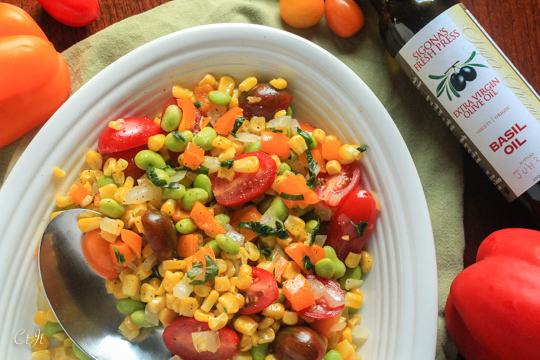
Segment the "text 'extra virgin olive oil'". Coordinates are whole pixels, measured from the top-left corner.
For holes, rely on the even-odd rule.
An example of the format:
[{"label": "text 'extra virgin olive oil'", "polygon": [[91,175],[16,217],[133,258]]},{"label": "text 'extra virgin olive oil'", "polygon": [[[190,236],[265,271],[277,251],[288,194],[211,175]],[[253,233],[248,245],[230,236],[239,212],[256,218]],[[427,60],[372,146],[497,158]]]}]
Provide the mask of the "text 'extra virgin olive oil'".
[{"label": "text 'extra virgin olive oil'", "polygon": [[380,15],[380,32],[388,50],[422,94],[469,153],[508,201],[512,201],[519,197],[525,199],[540,214],[540,98],[461,3],[454,0],[370,0]]}]

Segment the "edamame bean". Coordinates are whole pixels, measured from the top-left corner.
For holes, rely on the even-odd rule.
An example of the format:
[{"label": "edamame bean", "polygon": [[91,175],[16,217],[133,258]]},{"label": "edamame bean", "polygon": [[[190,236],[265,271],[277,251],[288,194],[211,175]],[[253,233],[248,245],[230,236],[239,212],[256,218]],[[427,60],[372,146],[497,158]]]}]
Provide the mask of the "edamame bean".
[{"label": "edamame bean", "polygon": [[190,234],[196,231],[198,227],[197,226],[195,222],[191,219],[189,218],[185,218],[187,219],[182,219],[177,222],[175,226],[176,230],[181,234]]},{"label": "edamame bean", "polygon": [[323,359],[324,360],[342,360],[342,356],[341,355],[338,351],[334,350],[331,350],[327,352]]},{"label": "edamame bean", "polygon": [[98,178],[97,183],[98,188],[100,188],[106,185],[111,184],[115,184],[115,182],[112,176],[102,175]]},{"label": "edamame bean", "polygon": [[333,279],[337,279],[342,277],[345,274],[346,268],[345,264],[338,259],[335,250],[330,246],[324,246],[323,248],[325,251],[325,257],[333,261],[334,265],[334,274]]},{"label": "edamame bean", "polygon": [[321,277],[326,279],[330,279],[333,277],[334,273],[334,263],[331,259],[325,258],[320,260],[315,264],[315,270],[317,275]]},{"label": "edamame bean", "polygon": [[[290,150],[290,154],[289,159],[293,161],[297,161],[299,158],[298,159],[298,154],[297,154],[292,150]],[[282,164],[283,166],[283,163]]]},{"label": "edamame bean", "polygon": [[208,201],[212,201],[213,197],[212,186],[211,181],[208,175],[202,174],[198,174],[195,179],[193,183],[193,187],[195,188],[199,188],[205,190],[208,194]]},{"label": "edamame bean", "polygon": [[72,348],[73,352],[78,359],[81,360],[92,360],[92,358],[91,358],[87,355],[74,343],[72,343]]},{"label": "edamame bean", "polygon": [[181,184],[180,183],[178,188],[163,188],[162,191],[162,199],[172,199],[176,200],[180,199],[185,195],[186,191],[185,186]]},{"label": "edamame bean", "polygon": [[260,151],[261,147],[261,141],[259,140],[252,143],[245,148],[244,153],[259,151]]},{"label": "edamame bean", "polygon": [[203,150],[208,151],[212,148],[212,144],[215,139],[216,139],[217,135],[216,131],[213,128],[209,127],[205,127],[198,133],[194,137],[192,141],[195,144],[201,147]]},{"label": "edamame bean", "polygon": [[285,173],[285,171],[290,171],[291,169],[291,167],[286,163],[282,162],[280,168],[280,172],[279,170],[278,175],[281,175]]},{"label": "edamame bean", "polygon": [[183,210],[191,211],[196,201],[198,201],[204,204],[208,201],[208,194],[205,190],[198,188],[191,188],[186,191],[185,195],[184,195],[181,200]]},{"label": "edamame bean", "polygon": [[144,327],[153,327],[154,325],[148,322],[147,322],[144,310],[137,310],[131,314],[131,318],[134,323],[139,326]]},{"label": "edamame bean", "polygon": [[308,222],[307,220],[305,227],[305,231],[308,233],[312,233],[317,225],[319,223],[315,220],[309,220]]},{"label": "edamame bean", "polygon": [[312,211],[313,210],[313,206],[312,205],[308,205],[308,206],[304,208],[298,207],[297,207],[294,209],[298,216],[303,216]]},{"label": "edamame bean", "polygon": [[344,275],[339,279],[338,278],[338,282],[343,290],[346,290],[346,283],[347,279],[353,279],[357,280],[361,279],[362,275],[362,271],[360,266],[359,265],[353,268],[347,268]]},{"label": "edamame bean", "polygon": [[286,115],[289,116],[293,116],[293,110],[291,106],[289,106],[286,110]]},{"label": "edamame bean", "polygon": [[160,182],[163,181],[168,184],[170,180],[168,173],[165,170],[156,168],[155,170],[154,168],[154,172]]},{"label": "edamame bean", "polygon": [[102,213],[107,216],[111,218],[117,219],[123,216],[125,212],[125,208],[118,202],[112,199],[108,198],[104,199],[102,199],[99,203],[99,207]]},{"label": "edamame bean", "polygon": [[228,215],[224,214],[218,214],[216,215],[215,216],[216,220],[222,225],[229,224],[230,222],[230,217]]},{"label": "edamame bean", "polygon": [[170,132],[176,130],[178,127],[182,118],[182,112],[178,106],[173,104],[174,105],[169,105],[166,109],[161,122],[161,128],[165,131]]},{"label": "edamame bean", "polygon": [[215,239],[215,240],[223,252],[224,250],[227,254],[234,255],[235,255],[239,253],[239,244],[230,237],[226,235],[220,234],[218,234]]},{"label": "edamame bean", "polygon": [[270,206],[273,209],[274,213],[279,220],[283,221],[287,218],[289,214],[289,210],[282,199],[278,196],[275,196]]},{"label": "edamame bean", "polygon": [[177,152],[184,152],[187,147],[188,143],[193,140],[193,133],[189,129],[180,133],[176,132],[172,132],[168,134],[165,138],[164,144],[170,151]]},{"label": "edamame bean", "polygon": [[249,350],[252,357],[252,360],[265,360],[265,358],[268,352],[268,343],[264,343],[256,346],[254,346]]},{"label": "edamame bean", "polygon": [[142,150],[138,152],[134,159],[135,163],[137,167],[143,170],[147,170],[147,169],[150,164],[156,167],[164,167],[166,164],[164,160],[161,155],[153,151],[149,150]]},{"label": "edamame bean", "polygon": [[211,240],[204,245],[207,247],[211,247],[216,257],[219,257],[221,253],[221,249],[217,243],[217,241],[215,240]]},{"label": "edamame bean", "polygon": [[263,214],[269,209],[271,204],[274,199],[273,197],[269,196],[267,197],[265,197],[264,200],[259,203],[257,207],[259,213]]},{"label": "edamame bean", "polygon": [[217,90],[215,90],[208,93],[208,98],[213,104],[218,105],[224,106],[229,104],[231,102],[232,98],[230,95],[224,92]]},{"label": "edamame bean", "polygon": [[134,312],[139,310],[143,310],[145,309],[145,305],[143,302],[129,298],[119,300],[116,304],[116,307],[119,312],[125,315],[130,315]]},{"label": "edamame bean", "polygon": [[48,321],[45,326],[44,331],[44,335],[48,337],[46,338],[51,338],[52,336],[56,334],[64,331],[59,323]]}]

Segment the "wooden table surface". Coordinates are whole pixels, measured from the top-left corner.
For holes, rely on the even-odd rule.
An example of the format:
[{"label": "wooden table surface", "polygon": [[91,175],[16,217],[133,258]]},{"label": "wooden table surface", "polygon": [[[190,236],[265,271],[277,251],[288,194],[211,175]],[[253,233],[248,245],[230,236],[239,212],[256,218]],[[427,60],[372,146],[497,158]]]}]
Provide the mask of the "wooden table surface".
[{"label": "wooden table surface", "polygon": [[[540,63],[540,27],[537,22],[540,11],[540,1],[518,1],[498,0],[463,0],[464,4],[471,12],[536,91],[540,91],[540,71],[537,71]],[[473,263],[479,243],[494,230],[510,227],[540,228],[540,224],[536,223],[531,215],[517,202],[508,204],[468,155],[464,154],[465,168],[464,220],[466,243],[464,262],[465,267]],[[25,9],[42,28],[59,52],[118,21],[151,9],[170,0],[100,0],[100,13],[98,19],[88,26],[76,28],[63,25],[54,19],[45,12],[36,0],[2,0]]]},{"label": "wooden table surface", "polygon": [[[461,0],[536,91],[540,91],[540,74],[538,70],[540,62],[540,27],[537,22],[540,11],[540,1],[476,0]],[[518,203],[507,203],[474,162],[464,152],[465,168],[464,219],[466,247],[464,255],[464,267],[474,263],[477,249],[482,240],[493,231],[504,228],[513,227],[535,228],[540,230],[540,223],[535,222],[531,214]],[[27,11],[41,27],[59,52],[118,21],[151,9],[170,0],[100,0],[100,14],[97,20],[86,27],[76,28],[66,26],[56,21],[43,10],[36,0],[2,0],[20,7]]]}]

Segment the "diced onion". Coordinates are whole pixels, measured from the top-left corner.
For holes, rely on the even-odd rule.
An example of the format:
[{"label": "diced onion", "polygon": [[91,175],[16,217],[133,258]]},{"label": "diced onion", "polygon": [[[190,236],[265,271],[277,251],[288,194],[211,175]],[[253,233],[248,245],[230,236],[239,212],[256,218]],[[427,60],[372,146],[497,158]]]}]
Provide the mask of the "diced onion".
[{"label": "diced onion", "polygon": [[221,345],[219,336],[219,332],[214,330],[204,331],[194,332],[190,335],[192,335],[193,344],[197,352],[206,352],[208,351],[214,353],[219,349]]},{"label": "diced onion", "polygon": [[227,108],[225,106],[221,105],[217,105],[213,104],[209,109],[208,108],[207,115],[210,119],[210,123],[214,126],[215,124],[220,117],[227,112]]},{"label": "diced onion", "polygon": [[308,281],[310,287],[314,295],[314,298],[317,299],[323,297],[325,291],[325,287],[323,283],[318,280],[314,278],[309,278]]},{"label": "diced onion", "polygon": [[177,355],[174,355],[174,356],[169,359],[172,360],[184,360]]},{"label": "diced onion", "polygon": [[337,332],[342,330],[346,327],[347,323],[343,317],[340,317],[339,321],[330,328],[330,332]]},{"label": "diced onion", "polygon": [[352,339],[354,344],[358,346],[359,346],[363,345],[370,335],[370,333],[369,329],[361,325],[357,325],[353,327],[352,332]]},{"label": "diced onion", "polygon": [[286,128],[291,129],[293,123],[292,122],[292,118],[289,116],[283,116],[271,120],[266,124],[266,128]]},{"label": "diced onion", "polygon": [[239,246],[241,246],[244,244],[245,238],[242,234],[238,232],[233,229],[234,230],[230,230],[224,235],[231,237],[234,241],[238,243]]},{"label": "diced onion", "polygon": [[314,243],[315,244],[322,247],[325,243],[327,239],[327,235],[316,235]]},{"label": "diced onion", "polygon": [[234,139],[246,144],[250,144],[260,140],[260,136],[249,132],[242,132],[235,134],[238,136]]},{"label": "diced onion", "polygon": [[186,176],[187,172],[187,170],[179,170],[171,175],[170,178],[170,182],[178,182],[182,180]]},{"label": "diced onion", "polygon": [[363,280],[359,279],[347,279],[345,285],[346,290],[350,290],[354,288],[358,288],[362,286],[363,284]]},{"label": "diced onion", "polygon": [[204,157],[204,160],[202,164],[201,165],[207,168],[208,168],[210,174],[217,172],[221,166],[219,161],[217,158],[208,156],[209,157]]},{"label": "diced onion", "polygon": [[272,260],[271,260],[274,265],[276,265],[280,257],[283,257],[284,259],[288,259],[287,255],[286,254],[282,248],[277,244],[276,244],[274,248],[274,250],[272,254]]},{"label": "diced onion", "polygon": [[305,168],[299,160],[291,160],[287,161],[287,163],[291,168],[294,171],[304,176],[307,174],[306,168]]},{"label": "diced onion", "polygon": [[193,290],[193,286],[189,284],[189,281],[188,276],[185,276],[174,286],[173,291],[173,295],[178,298],[183,299],[189,297]]},{"label": "diced onion", "polygon": [[301,127],[299,123],[296,119],[292,119],[291,122],[291,128],[293,132],[294,132],[296,128],[301,129]]},{"label": "diced onion", "polygon": [[153,313],[149,310],[148,305],[146,305],[145,310],[145,318],[147,322],[153,325],[158,326],[159,324],[159,313]]},{"label": "diced onion", "polygon": [[332,286],[327,284],[325,287],[325,292],[323,297],[330,308],[335,308],[345,304],[346,300],[343,294],[343,292],[337,289]]},{"label": "diced onion", "polygon": [[142,270],[146,272],[150,271],[158,262],[157,254],[153,253],[146,259],[145,259],[142,265]]},{"label": "diced onion", "polygon": [[153,185],[149,182],[145,182],[140,185],[134,187],[129,190],[121,204],[125,205],[136,204],[153,200],[157,201],[161,200],[162,194],[162,189]]},{"label": "diced onion", "polygon": [[273,228],[276,228],[276,224],[275,226],[276,221],[280,221],[279,220],[275,213],[273,208],[271,207],[261,216],[260,223],[267,225],[268,225]]}]

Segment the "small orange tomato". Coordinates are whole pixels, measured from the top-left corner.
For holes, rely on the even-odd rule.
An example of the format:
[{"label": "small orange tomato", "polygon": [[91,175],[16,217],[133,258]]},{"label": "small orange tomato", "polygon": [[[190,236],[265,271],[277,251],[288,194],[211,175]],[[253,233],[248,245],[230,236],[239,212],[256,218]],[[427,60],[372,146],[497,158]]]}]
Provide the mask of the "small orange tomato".
[{"label": "small orange tomato", "polygon": [[324,14],[324,0],[280,0],[279,5],[280,13],[283,20],[289,25],[295,28],[308,28],[317,24],[322,18]]},{"label": "small orange tomato", "polygon": [[364,15],[358,4],[352,0],[326,0],[325,5],[325,14],[326,20],[331,30],[337,34],[338,36],[346,38],[351,37],[360,31],[364,24]]},{"label": "small orange tomato", "polygon": [[92,270],[98,275],[106,279],[115,279],[119,276],[115,269],[115,265],[111,256],[110,243],[101,237],[99,228],[85,234],[83,237],[81,246],[85,259]]}]

